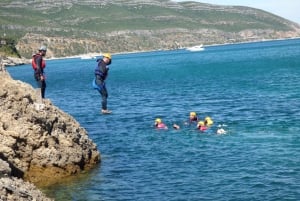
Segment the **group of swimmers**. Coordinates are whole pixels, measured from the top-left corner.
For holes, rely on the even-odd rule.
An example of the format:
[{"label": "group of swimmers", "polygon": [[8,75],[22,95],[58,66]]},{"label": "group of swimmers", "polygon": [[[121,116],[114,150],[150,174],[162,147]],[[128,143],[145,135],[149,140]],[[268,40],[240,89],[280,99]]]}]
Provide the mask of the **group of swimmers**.
[{"label": "group of swimmers", "polygon": [[[210,128],[213,124],[214,123],[212,119],[208,116],[203,120],[199,120],[199,119],[196,112],[190,112],[189,118],[188,122],[184,122],[185,125],[193,125],[193,124],[197,125],[196,128],[196,129],[202,131],[200,132],[204,132]],[[155,124],[155,128],[160,129],[168,129],[168,126],[164,123],[163,122],[161,118],[156,118],[155,121],[154,126]],[[218,128],[216,132],[218,134],[226,134],[226,131],[222,128]],[[180,126],[174,123],[172,127],[177,130],[181,129],[180,128]]]}]

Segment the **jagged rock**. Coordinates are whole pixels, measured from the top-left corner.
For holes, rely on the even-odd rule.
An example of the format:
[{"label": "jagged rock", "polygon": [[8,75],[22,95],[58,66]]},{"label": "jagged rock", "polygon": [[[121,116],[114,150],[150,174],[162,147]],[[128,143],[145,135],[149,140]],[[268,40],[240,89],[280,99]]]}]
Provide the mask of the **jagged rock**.
[{"label": "jagged rock", "polygon": [[34,185],[29,183],[30,182],[25,182],[21,179],[16,178],[14,177],[10,177],[11,171],[11,170],[8,163],[7,162],[0,159],[0,200],[3,201],[17,200],[20,201],[30,201],[34,200],[45,201],[52,200],[46,197],[45,197],[43,193],[37,189]]},{"label": "jagged rock", "polygon": [[61,178],[75,174],[92,167],[96,164],[100,162],[100,154],[95,144],[90,140],[86,131],[73,117],[65,113],[53,105],[50,100],[44,100],[43,103],[39,103],[39,99],[35,90],[28,84],[19,81],[13,80],[7,72],[0,72],[0,141],[0,158],[8,162],[12,170],[12,176],[16,176],[32,182],[38,185],[47,185],[57,181]]},{"label": "jagged rock", "polygon": [[32,184],[28,182],[24,182],[23,180],[16,178],[13,177],[9,178],[0,178],[0,200],[3,201],[34,201],[32,200],[41,201],[50,201],[53,199],[48,198],[39,190]]},{"label": "jagged rock", "polygon": [[11,168],[10,168],[8,163],[0,159],[0,178],[5,177],[6,177],[10,176],[11,172]]}]

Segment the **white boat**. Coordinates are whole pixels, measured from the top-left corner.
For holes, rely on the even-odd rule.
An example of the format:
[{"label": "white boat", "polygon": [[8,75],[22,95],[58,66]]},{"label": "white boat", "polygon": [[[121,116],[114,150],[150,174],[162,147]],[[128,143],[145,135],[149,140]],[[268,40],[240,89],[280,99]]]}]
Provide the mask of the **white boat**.
[{"label": "white boat", "polygon": [[79,58],[84,59],[92,59],[95,58],[89,55],[83,55]]},{"label": "white boat", "polygon": [[199,45],[190,47],[187,47],[186,50],[191,51],[203,51],[205,48],[204,49],[203,44]]}]

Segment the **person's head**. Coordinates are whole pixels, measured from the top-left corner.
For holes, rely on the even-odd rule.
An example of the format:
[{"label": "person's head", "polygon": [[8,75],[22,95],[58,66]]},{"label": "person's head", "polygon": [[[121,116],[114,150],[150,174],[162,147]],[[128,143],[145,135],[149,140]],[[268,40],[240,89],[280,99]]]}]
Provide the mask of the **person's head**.
[{"label": "person's head", "polygon": [[43,56],[45,56],[47,51],[47,47],[45,46],[41,46],[39,49],[39,53]]},{"label": "person's head", "polygon": [[194,120],[197,119],[197,115],[196,112],[190,112],[190,120]]},{"label": "person's head", "polygon": [[198,128],[202,126],[204,126],[204,122],[203,121],[199,121],[197,125]]},{"label": "person's head", "polygon": [[161,123],[162,123],[162,120],[160,118],[156,118],[158,119],[155,119],[155,126],[156,126]]},{"label": "person's head", "polygon": [[206,117],[204,123],[205,121],[205,125],[210,126],[213,124],[213,120],[209,117]]},{"label": "person's head", "polygon": [[112,60],[112,57],[110,53],[107,53],[103,54],[103,60],[107,65],[111,64]]}]

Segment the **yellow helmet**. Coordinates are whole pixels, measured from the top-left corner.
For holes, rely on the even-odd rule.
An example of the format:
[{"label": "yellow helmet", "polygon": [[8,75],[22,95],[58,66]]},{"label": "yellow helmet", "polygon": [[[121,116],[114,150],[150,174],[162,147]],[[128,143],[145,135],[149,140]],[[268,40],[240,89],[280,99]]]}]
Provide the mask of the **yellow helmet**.
[{"label": "yellow helmet", "polygon": [[155,121],[155,123],[161,123],[163,121],[159,118],[158,117]]},{"label": "yellow helmet", "polygon": [[105,53],[104,52],[103,57],[105,57],[111,60],[112,58],[110,53]]},{"label": "yellow helmet", "polygon": [[197,126],[204,126],[204,122],[203,121],[199,121]]},{"label": "yellow helmet", "polygon": [[206,117],[205,120],[206,124],[209,126],[213,124],[213,122],[211,118],[210,117]]},{"label": "yellow helmet", "polygon": [[206,117],[205,118],[206,121],[211,121],[212,119],[208,116]]},{"label": "yellow helmet", "polygon": [[196,112],[190,112],[190,116],[196,116],[197,115]]}]

